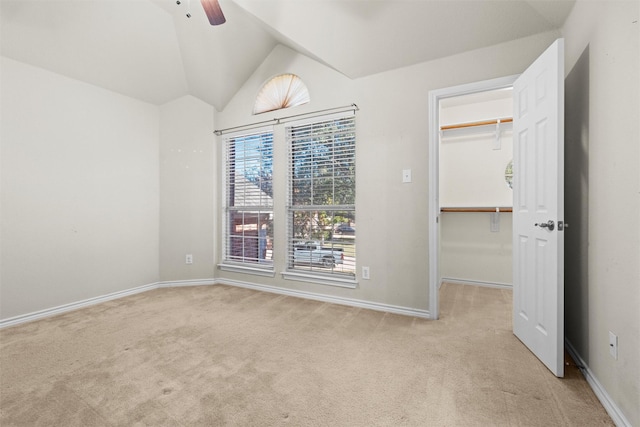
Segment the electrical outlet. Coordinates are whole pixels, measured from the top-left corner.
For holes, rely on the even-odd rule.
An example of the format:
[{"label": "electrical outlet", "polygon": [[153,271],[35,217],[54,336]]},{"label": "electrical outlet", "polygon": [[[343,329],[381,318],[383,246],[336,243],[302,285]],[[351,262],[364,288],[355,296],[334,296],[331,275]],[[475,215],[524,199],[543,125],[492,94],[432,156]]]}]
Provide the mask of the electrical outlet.
[{"label": "electrical outlet", "polygon": [[362,279],[370,279],[370,270],[368,266],[363,266],[362,269]]},{"label": "electrical outlet", "polygon": [[618,337],[613,332],[609,331],[609,347],[610,353],[613,358],[617,360],[618,358]]},{"label": "electrical outlet", "polygon": [[402,182],[405,183],[411,183],[412,181],[411,173],[411,169],[404,169],[402,172]]},{"label": "electrical outlet", "polygon": [[191,254],[186,254],[185,261],[186,264],[193,264],[193,255]]}]

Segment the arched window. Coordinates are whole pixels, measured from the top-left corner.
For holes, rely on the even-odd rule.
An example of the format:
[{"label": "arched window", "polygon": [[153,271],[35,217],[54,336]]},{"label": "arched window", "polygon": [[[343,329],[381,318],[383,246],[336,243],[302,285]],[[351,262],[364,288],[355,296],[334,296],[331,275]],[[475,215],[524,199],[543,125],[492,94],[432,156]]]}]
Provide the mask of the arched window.
[{"label": "arched window", "polygon": [[307,88],[303,81],[297,76],[293,74],[283,74],[275,77],[268,81],[262,88],[257,96],[253,111],[253,115],[305,104],[310,101],[309,93]]}]

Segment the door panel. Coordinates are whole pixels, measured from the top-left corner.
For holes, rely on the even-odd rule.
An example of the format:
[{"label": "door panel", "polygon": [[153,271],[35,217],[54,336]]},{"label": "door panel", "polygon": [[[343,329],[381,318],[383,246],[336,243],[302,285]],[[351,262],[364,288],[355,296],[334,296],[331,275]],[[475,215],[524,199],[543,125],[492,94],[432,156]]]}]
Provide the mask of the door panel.
[{"label": "door panel", "polygon": [[564,169],[564,72],[563,68],[564,58],[563,39],[558,39],[514,82],[514,206],[513,215],[514,305],[513,326],[515,335],[557,376],[564,376],[564,308],[563,253],[564,237],[561,224],[564,219]]}]

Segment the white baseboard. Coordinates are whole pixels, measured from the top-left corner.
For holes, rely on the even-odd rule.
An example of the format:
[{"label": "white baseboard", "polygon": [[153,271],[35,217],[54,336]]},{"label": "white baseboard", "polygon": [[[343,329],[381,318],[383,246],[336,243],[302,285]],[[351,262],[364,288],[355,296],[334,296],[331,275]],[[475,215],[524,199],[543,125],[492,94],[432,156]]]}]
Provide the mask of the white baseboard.
[{"label": "white baseboard", "polygon": [[481,281],[443,277],[440,282],[440,287],[444,281],[445,282],[455,284],[469,285],[487,287],[505,289],[511,289],[513,288],[512,284],[504,283],[491,282]]},{"label": "white baseboard", "polygon": [[200,279],[157,282],[80,301],[34,312],[5,319],[0,319],[0,329],[68,312],[101,303],[136,294],[160,288],[167,288],[187,286],[197,286],[223,284],[274,293],[351,306],[430,319],[429,311],[372,302],[313,293],[232,280],[210,279]]},{"label": "white baseboard", "polygon": [[571,343],[565,338],[565,344],[567,351],[578,365],[585,378],[589,384],[616,426],[619,427],[633,427],[627,419],[622,412],[597,379],[586,363],[578,353]]},{"label": "white baseboard", "polygon": [[157,282],[121,291],[114,292],[109,294],[59,306],[5,319],[0,319],[0,329],[60,314],[116,299],[148,291],[160,288],[187,286],[214,285],[215,279],[196,279],[190,280]]},{"label": "white baseboard", "polygon": [[116,299],[152,290],[158,288],[158,282],[149,284],[129,289],[115,292],[101,296],[95,297],[72,303],[66,304],[51,308],[38,311],[5,319],[0,320],[0,329],[60,314],[90,306]]},{"label": "white baseboard", "polygon": [[240,281],[229,279],[217,279],[215,284],[220,284],[234,286],[267,292],[290,296],[326,302],[392,313],[429,319],[431,318],[429,311],[373,302],[365,301],[356,299],[333,296],[271,286]]},{"label": "white baseboard", "polygon": [[187,286],[196,286],[211,285],[215,285],[216,283],[215,279],[211,278],[209,279],[195,279],[175,281],[168,281],[158,282],[158,288],[182,287]]}]

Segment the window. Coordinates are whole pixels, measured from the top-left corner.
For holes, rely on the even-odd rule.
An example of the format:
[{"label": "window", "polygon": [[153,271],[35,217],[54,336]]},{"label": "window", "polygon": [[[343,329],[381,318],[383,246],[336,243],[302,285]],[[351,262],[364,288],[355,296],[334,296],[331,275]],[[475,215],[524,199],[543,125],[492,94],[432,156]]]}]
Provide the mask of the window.
[{"label": "window", "polygon": [[288,237],[287,270],[315,276],[326,276],[354,280],[356,271],[355,162],[355,117],[351,116],[286,127],[286,132],[289,149],[288,203]]},{"label": "window", "polygon": [[253,115],[301,105],[311,102],[308,90],[303,81],[297,76],[293,74],[283,74],[275,77],[268,81],[261,89],[256,99],[253,111]]},{"label": "window", "polygon": [[270,130],[225,138],[225,156],[226,160],[225,175],[225,213],[223,258],[225,263],[234,263],[253,268],[264,268],[272,270],[273,214],[273,132]]}]

